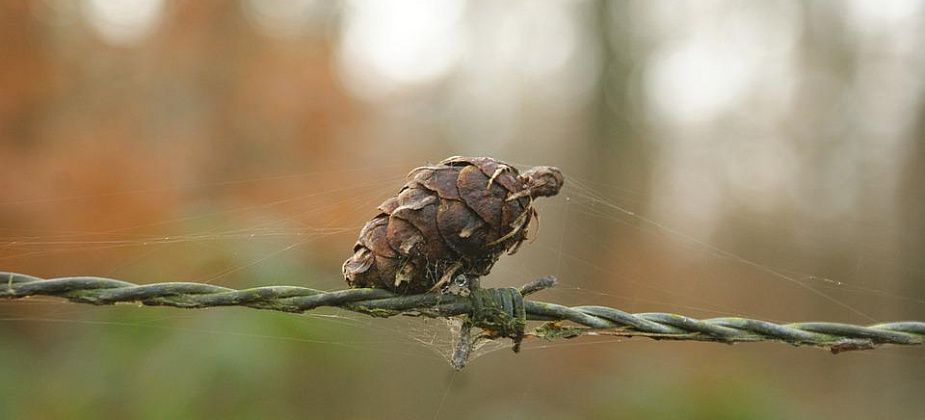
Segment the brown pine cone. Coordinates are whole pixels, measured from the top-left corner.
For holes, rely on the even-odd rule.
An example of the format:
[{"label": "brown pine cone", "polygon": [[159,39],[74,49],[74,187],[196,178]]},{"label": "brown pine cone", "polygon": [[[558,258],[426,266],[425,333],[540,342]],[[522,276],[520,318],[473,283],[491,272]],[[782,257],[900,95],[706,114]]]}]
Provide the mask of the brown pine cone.
[{"label": "brown pine cone", "polygon": [[486,275],[503,252],[514,253],[526,238],[529,224],[537,214],[532,204],[534,198],[557,195],[565,179],[558,168],[546,166],[534,167],[521,174],[514,167],[488,157],[455,157],[443,160],[439,165],[420,167],[411,171],[397,197],[391,197],[378,207],[381,212],[364,226],[354,247],[355,254],[343,264],[344,276],[349,286],[382,288],[405,294],[425,292],[463,275],[468,278]]}]

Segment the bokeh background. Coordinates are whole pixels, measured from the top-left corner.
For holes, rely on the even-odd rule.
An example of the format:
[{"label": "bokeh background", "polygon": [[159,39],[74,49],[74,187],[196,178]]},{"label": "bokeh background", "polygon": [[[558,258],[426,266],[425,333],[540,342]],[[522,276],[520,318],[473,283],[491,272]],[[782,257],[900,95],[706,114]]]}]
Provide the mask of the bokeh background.
[{"label": "bokeh background", "polygon": [[[43,276],[100,275],[140,282],[186,280],[240,287],[286,283],[334,290],[343,286],[339,272],[359,229],[411,168],[452,155],[490,155],[523,167],[542,164],[560,165],[569,179],[561,195],[538,204],[542,218],[537,240],[500,262],[484,285],[515,285],[551,273],[563,284],[541,298],[568,304],[603,304],[631,311],[671,311],[699,317],[738,315],[779,321],[824,320],[860,323],[925,318],[925,3],[917,1],[401,1],[243,0],[239,1],[104,0],[0,2],[0,269]],[[458,374],[448,368],[442,322],[413,319],[373,320],[331,309],[312,315],[277,314],[238,308],[193,311],[129,306],[87,307],[45,298],[0,303],[0,418],[712,418],[915,418],[925,409],[925,353],[915,348],[890,348],[832,356],[823,351],[776,344],[723,345],[606,338],[528,344],[519,356],[504,348],[483,354]]]}]

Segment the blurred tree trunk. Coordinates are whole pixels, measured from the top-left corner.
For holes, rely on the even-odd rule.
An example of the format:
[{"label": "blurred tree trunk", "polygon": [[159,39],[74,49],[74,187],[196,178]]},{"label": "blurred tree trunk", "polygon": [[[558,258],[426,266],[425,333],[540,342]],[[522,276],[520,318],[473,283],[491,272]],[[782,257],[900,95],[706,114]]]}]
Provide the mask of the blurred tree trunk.
[{"label": "blurred tree trunk", "polygon": [[[42,106],[49,91],[48,84],[48,59],[43,54],[43,28],[37,24],[27,3],[13,2],[0,3],[0,43],[4,64],[0,66],[0,91],[3,95],[0,99],[0,136],[4,149],[13,146],[24,148],[33,144],[36,139],[34,131],[42,125],[36,122],[42,118]],[[11,151],[3,149],[0,153]]]},{"label": "blurred tree trunk", "polygon": [[901,259],[900,264],[906,268],[905,272],[904,284],[908,286],[904,290],[915,291],[916,295],[909,298],[925,299],[925,190],[922,185],[925,175],[925,144],[922,139],[925,139],[925,101],[920,100],[919,110],[916,127],[910,137],[914,139],[911,146],[912,150],[907,154],[902,181],[898,190],[901,219],[899,224],[905,233],[900,238]]},{"label": "blurred tree trunk", "polygon": [[[906,147],[898,152],[901,158],[897,159],[902,167],[896,168],[898,180],[895,192],[896,214],[900,218],[889,225],[896,227],[890,233],[896,236],[896,278],[894,284],[898,294],[913,292],[913,296],[904,296],[917,302],[925,299],[925,189],[922,184],[925,179],[925,89],[920,88],[917,94],[917,108],[911,130],[905,134],[904,144],[898,147]],[[916,53],[907,56],[908,60],[906,65],[922,67],[922,60],[915,59]],[[922,14],[920,10],[919,16],[921,28]],[[925,313],[919,305],[919,313]],[[924,44],[919,40],[918,45]]]},{"label": "blurred tree trunk", "polygon": [[[596,5],[595,24],[601,47],[601,75],[592,110],[593,128],[586,160],[593,171],[590,175],[595,190],[617,205],[633,211],[645,211],[651,177],[651,142],[646,141],[646,135],[631,121],[641,121],[641,111],[637,105],[640,101],[630,100],[639,96],[634,78],[638,71],[638,63],[646,58],[638,54],[640,41],[634,33],[635,21],[635,3],[599,1]],[[604,223],[592,218],[593,230],[598,237],[586,242],[593,244],[581,255],[590,261],[604,261],[609,271],[616,273],[631,273],[628,277],[635,277],[638,273],[633,274],[637,267],[643,267],[645,251],[639,246],[643,238],[639,231],[618,223]],[[627,277],[621,274],[612,276],[595,276],[596,286],[603,290],[626,292],[631,285],[618,279]],[[630,216],[615,214],[612,208],[607,213],[621,218]],[[627,196],[617,192],[631,191],[632,196]],[[639,262],[627,267],[626,261]],[[626,201],[627,197],[639,200]]]}]

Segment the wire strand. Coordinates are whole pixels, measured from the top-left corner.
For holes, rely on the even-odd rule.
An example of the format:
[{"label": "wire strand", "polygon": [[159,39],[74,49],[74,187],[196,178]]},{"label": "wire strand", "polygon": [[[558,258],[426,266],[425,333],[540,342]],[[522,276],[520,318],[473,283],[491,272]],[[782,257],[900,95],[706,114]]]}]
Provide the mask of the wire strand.
[{"label": "wire strand", "polygon": [[[33,296],[55,296],[79,303],[102,305],[130,302],[151,306],[169,306],[181,308],[205,308],[225,306],[238,306],[293,313],[302,313],[322,307],[336,307],[376,317],[403,315],[439,317],[473,316],[473,301],[469,296],[435,293],[412,295],[399,295],[383,289],[362,288],[327,291],[295,286],[265,286],[238,290],[209,284],[184,282],[157,283],[140,285],[120,280],[98,277],[69,277],[46,279],[18,273],[0,272],[0,299],[18,299]],[[642,336],[662,340],[704,341],[726,343],[772,341],[819,347],[837,353],[845,351],[873,349],[882,344],[909,345],[925,345],[925,322],[909,321],[882,323],[866,326],[827,322],[804,322],[780,324],[754,319],[730,317],[699,319],[668,313],[630,313],[604,306],[565,306],[553,303],[523,299],[522,316],[528,321],[548,321],[526,333],[526,337],[537,337],[551,340],[572,338],[584,335]],[[555,285],[555,278],[544,277],[513,291],[525,296]],[[510,334],[491,330],[484,325],[476,325],[486,330],[482,338],[514,337]]]}]

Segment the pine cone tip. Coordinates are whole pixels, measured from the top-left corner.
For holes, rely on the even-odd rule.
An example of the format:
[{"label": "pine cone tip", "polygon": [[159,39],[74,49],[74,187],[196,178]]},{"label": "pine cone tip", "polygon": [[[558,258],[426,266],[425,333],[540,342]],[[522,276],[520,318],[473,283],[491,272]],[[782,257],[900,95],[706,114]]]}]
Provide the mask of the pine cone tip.
[{"label": "pine cone tip", "polygon": [[527,170],[519,176],[525,181],[527,189],[531,191],[531,196],[535,197],[549,197],[557,195],[564,183],[564,177],[561,171],[557,167],[549,166],[538,166]]}]

